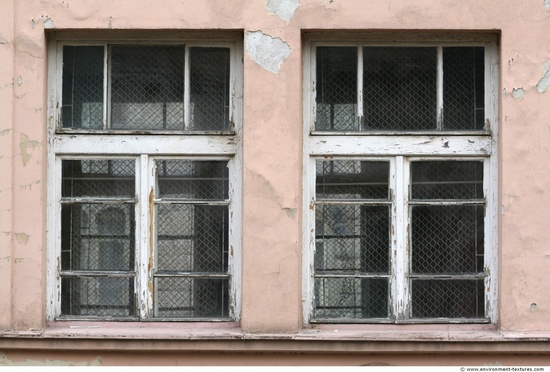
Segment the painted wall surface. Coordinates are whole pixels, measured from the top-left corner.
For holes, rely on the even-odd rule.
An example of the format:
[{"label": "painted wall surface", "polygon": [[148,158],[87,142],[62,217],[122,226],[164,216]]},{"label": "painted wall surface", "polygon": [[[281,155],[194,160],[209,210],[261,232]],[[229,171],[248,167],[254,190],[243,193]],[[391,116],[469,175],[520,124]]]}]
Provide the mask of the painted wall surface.
[{"label": "painted wall surface", "polygon": [[[148,0],[0,0],[0,225],[0,340],[4,330],[14,337],[45,329],[45,303],[47,107],[47,31],[91,29],[99,35],[108,30],[224,30],[244,30],[243,166],[243,250],[241,332],[285,335],[300,332],[302,328],[302,124],[302,30],[486,31],[500,33],[500,81],[499,194],[500,204],[499,237],[499,331],[550,337],[550,230],[547,225],[550,218],[550,96],[550,2],[546,0],[487,0],[481,1],[417,0],[165,0],[161,2]],[[66,355],[48,356],[37,351],[35,360],[75,360],[94,364],[98,355]],[[23,361],[34,357],[6,351],[0,360]],[[186,358],[167,357],[167,363],[199,363],[201,355]],[[472,359],[472,363],[514,363],[510,360],[489,358]],[[386,363],[383,359],[356,357],[357,364]],[[550,364],[548,359],[533,359],[531,364]],[[110,365],[118,363],[110,354],[104,357]],[[282,364],[281,359],[265,358],[273,363]],[[301,363],[289,356],[288,363]]]}]

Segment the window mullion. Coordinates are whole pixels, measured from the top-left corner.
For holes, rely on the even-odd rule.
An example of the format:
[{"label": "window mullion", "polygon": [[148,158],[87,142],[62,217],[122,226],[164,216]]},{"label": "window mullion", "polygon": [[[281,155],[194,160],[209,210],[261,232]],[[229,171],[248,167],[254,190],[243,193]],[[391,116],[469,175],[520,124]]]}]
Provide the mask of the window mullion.
[{"label": "window mullion", "polygon": [[110,49],[108,45],[104,45],[104,81],[103,104],[103,130],[108,129],[110,123],[111,107],[111,66],[111,56]]},{"label": "window mullion", "polygon": [[437,93],[437,130],[442,130],[443,124],[443,64],[443,47],[439,46],[437,48],[437,71],[436,75]]},{"label": "window mullion", "polygon": [[137,175],[138,179],[136,183],[136,192],[139,196],[138,209],[136,215],[140,217],[137,226],[139,226],[138,237],[139,241],[137,245],[139,248],[136,253],[137,258],[137,269],[139,301],[138,305],[141,318],[151,318],[152,296],[149,289],[150,274],[150,249],[153,237],[152,238],[151,222],[150,199],[149,192],[153,192],[151,177],[151,169],[147,155],[141,155],[139,162]]},{"label": "window mullion", "polygon": [[397,321],[403,320],[408,318],[409,301],[409,290],[408,275],[409,271],[408,260],[409,249],[408,244],[408,227],[409,223],[408,208],[408,164],[402,156],[398,156],[395,161],[394,174],[395,193],[393,201],[394,205],[394,215],[392,218],[394,225],[392,240],[392,251],[394,272],[395,290],[394,304],[395,316]]},{"label": "window mullion", "polygon": [[363,63],[363,49],[360,45],[357,48],[358,57],[357,68],[357,110],[358,130],[362,131],[363,121]]},{"label": "window mullion", "polygon": [[190,70],[190,47],[187,45],[185,45],[184,58],[184,118],[184,130],[190,130]]}]

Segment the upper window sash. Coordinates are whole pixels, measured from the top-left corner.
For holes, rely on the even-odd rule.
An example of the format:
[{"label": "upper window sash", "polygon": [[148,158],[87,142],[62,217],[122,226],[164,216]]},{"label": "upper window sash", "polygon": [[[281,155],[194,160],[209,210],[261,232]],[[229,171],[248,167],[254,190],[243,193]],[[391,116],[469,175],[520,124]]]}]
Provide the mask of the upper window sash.
[{"label": "upper window sash", "polygon": [[57,45],[56,94],[56,132],[143,133],[233,134],[235,130],[235,119],[236,42],[189,42],[185,43],[129,42],[104,43],[59,41]]}]

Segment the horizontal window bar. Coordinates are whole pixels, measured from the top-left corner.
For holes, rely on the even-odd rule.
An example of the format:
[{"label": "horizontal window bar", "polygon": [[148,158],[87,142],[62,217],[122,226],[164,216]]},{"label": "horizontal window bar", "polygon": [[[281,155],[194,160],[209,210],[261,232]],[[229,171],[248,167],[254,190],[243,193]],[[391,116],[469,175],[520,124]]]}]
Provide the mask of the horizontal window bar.
[{"label": "horizontal window bar", "polygon": [[78,271],[61,271],[60,274],[61,277],[135,277],[137,274],[133,271],[94,271],[92,270],[88,271],[84,271],[80,270]]}]

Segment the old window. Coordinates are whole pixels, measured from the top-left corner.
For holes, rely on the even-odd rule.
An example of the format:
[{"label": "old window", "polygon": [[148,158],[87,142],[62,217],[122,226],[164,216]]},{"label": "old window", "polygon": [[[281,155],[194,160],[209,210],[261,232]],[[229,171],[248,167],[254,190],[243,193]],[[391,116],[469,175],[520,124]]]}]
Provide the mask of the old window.
[{"label": "old window", "polygon": [[304,291],[307,302],[304,312],[305,322],[395,323],[412,322],[495,322],[496,260],[497,82],[496,40],[484,35],[442,36],[432,40],[427,35],[396,42],[396,37],[362,38],[346,44],[333,35],[325,38],[308,35],[305,63],[309,68],[305,78],[305,154],[305,212]]},{"label": "old window", "polygon": [[239,149],[240,123],[240,47],[236,36],[221,35],[218,42],[196,40],[188,41],[112,41],[106,42],[52,37],[50,56],[50,120],[48,237],[49,241],[48,319],[155,320],[210,321],[239,319],[239,282],[240,246],[237,220],[240,213],[240,154]]}]

